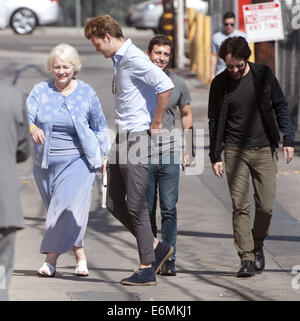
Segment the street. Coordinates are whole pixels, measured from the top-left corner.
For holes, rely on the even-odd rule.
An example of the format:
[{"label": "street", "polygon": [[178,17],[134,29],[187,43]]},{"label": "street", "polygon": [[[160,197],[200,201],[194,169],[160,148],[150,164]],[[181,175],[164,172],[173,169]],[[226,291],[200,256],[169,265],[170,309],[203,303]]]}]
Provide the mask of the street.
[{"label": "street", "polygon": [[[17,233],[14,272],[10,289],[10,299],[14,301],[28,300],[33,301],[57,300],[62,301],[78,300],[121,301],[195,301],[210,300],[214,301],[291,300],[300,300],[300,285],[293,288],[292,281],[298,276],[291,270],[297,265],[300,274],[300,253],[299,249],[300,235],[300,152],[296,150],[295,159],[290,165],[286,165],[280,150],[278,165],[277,194],[269,238],[265,242],[266,266],[265,272],[252,278],[235,278],[240,263],[233,244],[231,202],[225,176],[220,180],[213,175],[208,157],[208,133],[207,114],[208,88],[188,72],[174,70],[185,77],[192,95],[192,107],[195,128],[204,129],[204,170],[201,175],[187,175],[181,172],[178,208],[177,277],[157,276],[158,287],[124,287],[118,282],[123,278],[129,276],[138,265],[138,258],[135,240],[111,214],[101,207],[101,200],[98,195],[101,175],[96,176],[88,226],[85,239],[85,246],[90,274],[87,278],[77,278],[73,275],[75,267],[73,253],[69,252],[59,257],[55,279],[41,278],[35,274],[45,257],[38,252],[43,235],[46,212],[32,175],[32,159],[17,166],[23,210],[26,225],[25,229]],[[14,84],[27,95],[35,84],[48,78],[44,65],[51,48],[58,43],[64,42],[76,47],[83,60],[83,68],[77,77],[90,84],[96,91],[101,102],[109,127],[114,130],[114,106],[111,85],[113,74],[112,61],[96,53],[90,42],[84,38],[82,30],[73,28],[45,28],[37,30],[32,36],[16,36],[9,30],[0,32],[0,77],[9,83]],[[124,34],[145,51],[149,40],[154,34],[150,31],[142,31],[126,28]],[[300,136],[297,132],[297,145],[299,149]]]}]

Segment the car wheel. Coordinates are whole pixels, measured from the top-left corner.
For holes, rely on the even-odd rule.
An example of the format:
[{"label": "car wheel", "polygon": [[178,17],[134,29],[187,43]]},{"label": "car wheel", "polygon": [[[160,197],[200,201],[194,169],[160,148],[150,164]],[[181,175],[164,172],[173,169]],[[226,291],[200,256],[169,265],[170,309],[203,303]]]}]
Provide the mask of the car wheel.
[{"label": "car wheel", "polygon": [[11,18],[11,26],[13,30],[15,33],[24,35],[27,34],[32,33],[35,28],[37,24],[37,19],[35,15],[31,10],[25,8],[21,8],[23,9],[20,9],[15,12],[14,13]]}]

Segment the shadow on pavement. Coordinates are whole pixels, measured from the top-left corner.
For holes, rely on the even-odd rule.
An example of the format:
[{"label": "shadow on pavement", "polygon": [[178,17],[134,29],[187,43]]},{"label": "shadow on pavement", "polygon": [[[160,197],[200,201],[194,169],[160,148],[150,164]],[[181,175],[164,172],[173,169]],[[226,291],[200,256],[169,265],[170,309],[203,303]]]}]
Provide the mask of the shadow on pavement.
[{"label": "shadow on pavement", "polygon": [[27,65],[25,65],[25,66],[15,71],[14,80],[13,78],[12,84],[15,85],[16,85],[23,72],[24,72],[30,69],[34,69],[35,71],[41,75],[46,79],[49,78],[49,74],[48,74],[41,68],[35,65],[31,64]]},{"label": "shadow on pavement", "polygon": [[[230,277],[231,276],[236,277],[237,273],[237,271],[232,272],[228,271],[219,271],[201,270],[203,271],[197,270],[189,270],[177,269],[177,273],[196,275],[213,275],[222,276],[226,276]],[[277,269],[265,269],[264,272],[278,273],[282,273],[282,272],[286,273],[286,271],[285,270]]]},{"label": "shadow on pavement", "polygon": [[[178,231],[178,235],[187,236],[203,237],[210,238],[218,238],[229,239],[233,239],[233,234],[215,233],[202,232],[192,231]],[[266,239],[266,240],[283,241],[296,242],[300,242],[300,236],[284,235],[269,235]]]},{"label": "shadow on pavement", "polygon": [[[106,272],[104,271],[111,272],[130,272],[128,273],[132,272],[133,274],[133,270],[131,269],[112,268],[97,268],[88,266],[89,271],[93,271]],[[66,266],[62,267],[58,267],[58,269],[72,269],[75,267],[71,266]]]},{"label": "shadow on pavement", "polygon": [[[69,272],[65,272],[61,273],[62,272],[56,272],[54,279],[62,279],[72,281],[77,281],[81,282],[82,281],[86,282],[105,283],[111,283],[109,284],[115,283],[119,284],[119,282],[118,281],[114,281],[104,280],[98,278],[82,277],[78,277],[74,275],[75,274]],[[48,277],[41,277],[37,275],[37,271],[33,270],[14,270],[13,274],[15,277],[20,276],[29,276],[36,277],[41,279],[45,279]]]}]

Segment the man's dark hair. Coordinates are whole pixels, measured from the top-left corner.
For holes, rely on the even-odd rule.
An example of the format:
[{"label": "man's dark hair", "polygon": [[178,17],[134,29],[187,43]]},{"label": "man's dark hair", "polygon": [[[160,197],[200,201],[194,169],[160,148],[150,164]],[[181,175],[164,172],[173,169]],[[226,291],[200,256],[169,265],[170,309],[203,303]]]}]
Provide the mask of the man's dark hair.
[{"label": "man's dark hair", "polygon": [[235,19],[236,18],[235,13],[230,11],[231,12],[226,12],[223,16],[223,21],[230,18],[234,18]]},{"label": "man's dark hair", "polygon": [[241,59],[248,60],[251,55],[251,50],[249,47],[248,43],[244,37],[238,36],[240,37],[230,37],[226,39],[226,40],[222,42],[219,52],[219,57],[224,60],[227,55],[231,53],[232,57]]},{"label": "man's dark hair", "polygon": [[166,45],[170,46],[172,53],[172,49],[173,45],[172,42],[167,36],[162,34],[158,34],[151,39],[149,43],[148,48],[149,53],[151,53],[154,46],[156,45],[160,46],[164,46]]}]

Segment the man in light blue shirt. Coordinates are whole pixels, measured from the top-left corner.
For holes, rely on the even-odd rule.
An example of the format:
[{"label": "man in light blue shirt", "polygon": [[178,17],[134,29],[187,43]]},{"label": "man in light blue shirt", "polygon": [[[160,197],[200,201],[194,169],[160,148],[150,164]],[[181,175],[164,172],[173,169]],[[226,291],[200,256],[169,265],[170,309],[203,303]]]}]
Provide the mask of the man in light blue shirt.
[{"label": "man in light blue shirt", "polygon": [[218,32],[213,35],[211,43],[211,71],[210,80],[212,81],[215,77],[217,75],[225,70],[226,68],[225,62],[220,58],[218,57],[218,53],[221,45],[223,41],[230,37],[236,37],[241,36],[247,39],[246,34],[242,32],[235,28],[236,19],[235,18],[235,14],[232,12],[226,12],[223,17],[223,30]]},{"label": "man in light blue shirt", "polygon": [[156,110],[156,99],[153,100],[153,86],[158,94],[163,93],[163,99],[168,98],[168,93],[164,93],[173,88],[173,84],[169,77],[165,77],[164,73],[150,61],[148,57],[128,39],[116,53],[113,57],[115,74],[114,76],[116,116],[115,122],[118,129],[130,132],[145,131],[149,130],[153,118]]},{"label": "man in light blue shirt", "polygon": [[158,241],[153,235],[147,205],[146,195],[148,180],[150,153],[150,135],[160,134],[162,130],[162,119],[168,104],[171,93],[174,86],[169,77],[149,60],[147,56],[129,40],[125,41],[122,31],[118,23],[108,15],[104,15],[88,20],[85,27],[85,37],[91,40],[97,51],[107,58],[112,58],[114,65],[114,74],[112,88],[115,99],[116,116],[115,120],[117,131],[116,141],[111,151],[107,167],[107,199],[106,204],[109,211],[136,237],[140,260],[140,267],[133,275],[120,281],[122,285],[156,285],[156,273],[173,252],[173,248],[167,244]]}]

